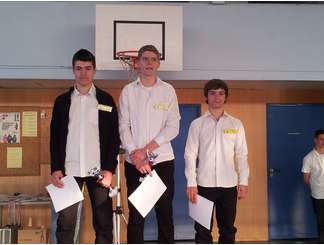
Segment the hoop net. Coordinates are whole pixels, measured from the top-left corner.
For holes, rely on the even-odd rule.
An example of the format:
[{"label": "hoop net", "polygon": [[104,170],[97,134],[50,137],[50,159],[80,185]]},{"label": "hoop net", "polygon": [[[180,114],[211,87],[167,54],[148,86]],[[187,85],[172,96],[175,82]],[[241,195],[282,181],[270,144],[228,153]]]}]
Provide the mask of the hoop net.
[{"label": "hoop net", "polygon": [[129,50],[127,51],[120,51],[116,53],[117,58],[118,57],[121,64],[124,70],[128,72],[128,79],[130,82],[136,79],[138,74],[137,73],[136,61],[138,56],[138,51],[134,50]]}]

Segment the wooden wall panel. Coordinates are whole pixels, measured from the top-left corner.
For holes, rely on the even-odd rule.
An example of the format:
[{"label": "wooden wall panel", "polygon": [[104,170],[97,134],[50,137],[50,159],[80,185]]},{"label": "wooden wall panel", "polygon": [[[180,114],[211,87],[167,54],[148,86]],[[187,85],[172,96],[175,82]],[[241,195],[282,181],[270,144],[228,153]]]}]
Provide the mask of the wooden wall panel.
[{"label": "wooden wall panel", "polygon": [[264,104],[256,103],[233,103],[227,105],[227,111],[234,116],[240,119],[245,127],[248,148],[249,152],[248,156],[248,160],[250,168],[249,191],[247,198],[243,200],[238,201],[237,219],[236,222],[238,230],[237,239],[241,241],[266,240],[268,239],[268,231],[267,226],[268,222],[267,207],[267,190],[266,181],[267,175],[266,148],[266,144],[265,140],[266,136],[266,109]]},{"label": "wooden wall panel", "polygon": [[52,107],[43,107],[41,110],[40,120],[41,128],[40,136],[41,136],[40,140],[41,144],[40,149],[40,163],[43,164],[49,164],[50,162],[50,152],[49,148],[50,134],[50,122],[52,114]]},{"label": "wooden wall panel", "polygon": [[[266,132],[266,103],[324,103],[323,90],[307,89],[290,89],[277,87],[279,88],[272,88],[259,89],[249,88],[235,88],[230,90],[230,95],[226,108],[229,113],[241,119],[245,127],[249,151],[250,178],[249,187],[249,193],[247,199],[238,202],[238,208],[236,224],[238,229],[237,240],[242,241],[266,241],[268,237],[267,180]],[[49,161],[49,126],[51,115],[51,110],[55,97],[66,90],[60,89],[0,89],[0,106],[35,106],[39,107],[46,112],[46,117],[41,119],[40,124],[41,145],[40,162],[41,176],[11,177],[0,177],[0,193],[5,193],[10,194],[17,192],[32,194],[36,194],[45,193],[44,186],[48,184],[50,174]],[[179,103],[186,104],[196,103],[202,105],[202,111],[206,110],[207,106],[201,89],[176,89]],[[92,226],[92,219],[90,203],[86,192],[85,210],[83,214],[83,222],[81,234],[81,243],[94,243],[94,234]],[[45,224],[46,228],[50,226],[49,208],[39,207],[34,210],[28,209],[24,210],[24,224],[26,224],[28,217],[32,216],[36,223]],[[122,205],[127,217],[127,201],[124,176],[122,179]],[[120,90],[115,88],[113,89],[106,89],[114,98],[117,104]],[[126,242],[126,228],[122,221],[122,241]],[[214,230],[214,239],[218,238]],[[121,171],[123,177],[123,164]]]}]

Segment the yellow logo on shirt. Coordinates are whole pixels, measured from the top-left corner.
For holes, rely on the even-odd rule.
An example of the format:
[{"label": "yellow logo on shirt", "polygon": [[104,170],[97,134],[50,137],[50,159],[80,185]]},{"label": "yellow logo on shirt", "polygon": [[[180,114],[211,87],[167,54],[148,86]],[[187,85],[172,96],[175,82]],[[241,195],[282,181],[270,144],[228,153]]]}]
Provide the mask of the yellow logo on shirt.
[{"label": "yellow logo on shirt", "polygon": [[161,102],[157,102],[153,104],[153,108],[156,110],[161,110],[165,111],[169,110],[170,106],[170,104],[160,103]]},{"label": "yellow logo on shirt", "polygon": [[112,107],[107,105],[99,104],[98,105],[98,110],[109,112],[113,111],[112,110]]},{"label": "yellow logo on shirt", "polygon": [[234,129],[225,129],[222,131],[226,134],[237,134],[239,131],[240,130]]}]

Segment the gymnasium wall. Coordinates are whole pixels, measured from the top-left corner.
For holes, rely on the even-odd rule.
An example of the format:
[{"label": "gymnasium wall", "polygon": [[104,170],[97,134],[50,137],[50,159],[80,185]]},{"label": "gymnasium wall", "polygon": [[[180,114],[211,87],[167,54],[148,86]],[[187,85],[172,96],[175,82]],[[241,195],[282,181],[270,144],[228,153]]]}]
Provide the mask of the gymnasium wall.
[{"label": "gymnasium wall", "polygon": [[[125,5],[125,11],[128,4],[163,5],[174,5],[183,7],[183,50],[184,70],[180,72],[165,72],[161,73],[162,78],[169,80],[198,80],[216,77],[229,80],[322,80],[324,73],[324,48],[322,44],[324,37],[324,31],[322,27],[324,23],[324,4],[313,4],[254,4],[225,2],[225,4],[211,4],[210,2],[138,3],[116,2]],[[0,52],[2,56],[0,63],[0,78],[41,79],[73,79],[70,71],[72,54],[80,48],[86,48],[95,52],[95,8],[96,2],[0,2],[0,23],[1,41]],[[120,71],[100,71],[96,77],[102,79],[127,79],[126,74]]]}]

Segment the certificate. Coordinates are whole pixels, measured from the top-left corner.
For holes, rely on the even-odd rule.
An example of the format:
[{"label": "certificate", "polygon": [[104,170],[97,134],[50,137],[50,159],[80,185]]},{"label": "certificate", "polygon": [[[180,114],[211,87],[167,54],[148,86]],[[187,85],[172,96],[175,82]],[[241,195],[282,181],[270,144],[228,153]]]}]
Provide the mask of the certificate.
[{"label": "certificate", "polygon": [[129,196],[129,200],[143,217],[145,218],[146,216],[165,191],[167,188],[158,175],[154,169],[152,172],[152,176],[148,175],[145,177],[143,181],[137,189]]},{"label": "certificate", "polygon": [[83,195],[79,187],[79,186],[73,176],[66,176],[61,179],[64,183],[64,187],[62,188],[55,187],[53,184],[46,186],[46,188],[51,198],[55,211],[58,212],[84,199]]},{"label": "certificate", "polygon": [[197,222],[209,230],[210,228],[212,215],[213,207],[214,203],[211,201],[199,195],[197,195],[197,202],[195,203],[189,202],[189,216],[191,217]]}]

